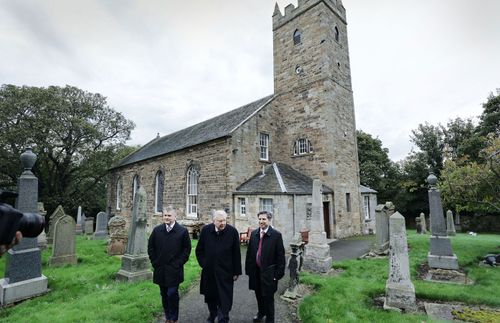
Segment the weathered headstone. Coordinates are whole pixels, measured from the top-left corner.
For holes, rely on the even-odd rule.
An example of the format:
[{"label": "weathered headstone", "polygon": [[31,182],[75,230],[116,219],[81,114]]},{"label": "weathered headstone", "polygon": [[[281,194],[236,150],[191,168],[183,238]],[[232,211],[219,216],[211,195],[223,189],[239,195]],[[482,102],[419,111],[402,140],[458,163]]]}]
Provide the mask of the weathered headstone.
[{"label": "weathered headstone", "polygon": [[82,233],[85,234],[85,227],[86,219],[87,219],[85,214],[83,211],[81,217],[82,229]]},{"label": "weathered headstone", "polygon": [[76,225],[74,220],[70,215],[65,215],[58,220],[55,225],[53,249],[52,255],[49,259],[49,266],[58,266],[68,264],[74,265],[77,264],[76,247],[76,236],[75,229]]},{"label": "weathered headstone", "polygon": [[389,276],[386,283],[386,295],[384,305],[384,309],[395,309],[409,311],[413,311],[417,310],[414,286],[411,281],[410,277],[408,251],[406,234],[405,219],[398,211],[390,217],[390,237],[389,260]]},{"label": "weathered headstone", "polygon": [[322,185],[321,181],[318,179],[313,180],[312,205],[312,211],[310,223],[310,230],[308,238],[308,243],[305,248],[304,265],[304,269],[316,272],[326,272],[330,270],[332,265],[332,258],[330,255],[330,248],[327,243],[326,232],[324,231],[323,210],[323,204],[321,191]]},{"label": "weathered headstone", "polygon": [[108,243],[107,250],[108,255],[123,255],[126,249],[128,238],[128,234],[126,230],[126,221],[122,216],[116,215],[108,222],[110,234],[110,239]]},{"label": "weathered headstone", "polygon": [[[41,272],[41,252],[37,245],[37,238],[28,238],[24,237],[22,241],[7,252],[5,274],[4,278],[0,280],[0,305],[4,306],[25,299],[31,298],[48,292],[48,279]],[[38,180],[30,170],[36,162],[36,155],[28,148],[21,156],[21,160],[24,170],[18,181],[18,196],[16,208],[22,212],[27,212],[36,213],[38,209]]]},{"label": "weathered headstone", "polygon": [[82,207],[80,206],[78,206],[77,217],[76,227],[75,230],[76,234],[82,234],[83,232],[83,223],[85,222],[82,222]]},{"label": "weathered headstone", "polygon": [[94,218],[92,217],[87,217],[85,220],[85,234],[88,235],[92,235],[94,232]]},{"label": "weathered headstone", "polygon": [[[47,240],[47,236],[44,229],[41,233],[37,238],[38,245],[41,250],[43,250],[47,248],[48,244]],[[45,218],[45,217],[47,213],[45,209],[44,208],[44,203],[42,202],[38,202],[37,204],[38,214],[43,217]]]},{"label": "weathered headstone", "polygon": [[452,236],[456,235],[456,232],[454,223],[453,214],[451,210],[449,210],[446,212],[447,230],[447,234],[448,236]]},{"label": "weathered headstone", "polygon": [[437,179],[435,175],[431,173],[427,179],[430,186],[428,193],[429,199],[429,205],[431,220],[431,227],[430,250],[428,257],[428,263],[430,268],[449,269],[455,270],[459,268],[458,264],[458,260],[456,256],[453,252],[450,240],[446,232],[446,228],[442,205],[439,191],[436,186],[437,182]]},{"label": "weathered headstone", "polygon": [[388,249],[389,243],[389,218],[394,212],[394,204],[391,202],[386,202],[386,204],[378,204],[375,210],[376,214],[376,252],[384,252]]},{"label": "weathered headstone", "polygon": [[96,230],[94,234],[94,239],[107,239],[108,237],[107,227],[108,223],[108,217],[107,213],[103,212],[99,212],[97,215],[96,224]]},{"label": "weathered headstone", "polygon": [[416,227],[416,233],[418,234],[420,234],[424,233],[422,231],[422,224],[421,219],[420,217],[416,217],[415,219]]},{"label": "weathered headstone", "polygon": [[144,188],[140,187],[137,191],[135,196],[133,210],[131,225],[126,252],[122,258],[122,265],[117,274],[117,279],[130,282],[144,280],[152,279],[152,273],[150,269],[149,259],[147,253],[146,226],[147,219],[146,200],[146,194]]},{"label": "weathered headstone", "polygon": [[425,215],[426,214],[422,213],[420,215],[421,222],[422,234],[426,234],[428,230],[427,228],[427,224]]},{"label": "weathered headstone", "polygon": [[455,226],[456,232],[462,232],[460,216],[460,214],[458,211],[455,215]]},{"label": "weathered headstone", "polygon": [[65,215],[65,211],[61,205],[59,205],[56,209],[51,215],[49,219],[49,228],[48,232],[47,239],[48,244],[53,244],[53,243],[55,224],[59,219]]}]

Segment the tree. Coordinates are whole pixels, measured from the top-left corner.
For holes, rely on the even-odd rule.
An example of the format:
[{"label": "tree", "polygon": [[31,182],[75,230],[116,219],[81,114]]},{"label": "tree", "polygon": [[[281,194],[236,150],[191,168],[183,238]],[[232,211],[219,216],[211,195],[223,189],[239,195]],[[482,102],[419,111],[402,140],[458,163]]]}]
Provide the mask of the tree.
[{"label": "tree", "polygon": [[124,144],[134,126],[133,122],[128,120],[120,113],[109,107],[104,96],[84,91],[72,86],[61,87],[51,86],[47,88],[7,85],[0,87],[0,130],[2,134],[0,141],[0,163],[5,166],[0,171],[0,186],[5,187],[14,187],[20,172],[19,156],[25,148],[32,147],[38,158],[33,171],[39,179],[39,197],[46,205],[46,209],[50,212],[59,204],[63,205],[67,212],[76,210],[77,206],[81,205],[86,209],[94,212],[105,209],[105,181],[107,170],[115,160],[116,153],[124,149]]},{"label": "tree", "polygon": [[490,133],[500,137],[500,90],[497,90],[497,95],[495,96],[491,92],[486,103],[483,104],[483,111],[480,117],[480,123],[478,127],[478,133],[483,136],[486,136]]},{"label": "tree", "polygon": [[485,146],[484,139],[477,134],[477,128],[473,123],[471,119],[466,119],[456,118],[455,120],[451,120],[448,122],[446,127],[439,125],[444,136],[444,141],[446,156],[447,158],[455,160],[464,159],[478,162],[480,150]]},{"label": "tree", "polygon": [[443,151],[444,147],[443,134],[439,126],[435,126],[431,125],[426,122],[425,124],[419,124],[418,128],[412,131],[411,140],[421,151],[425,156],[426,161],[429,166],[430,170],[438,176],[440,172],[443,167]]}]

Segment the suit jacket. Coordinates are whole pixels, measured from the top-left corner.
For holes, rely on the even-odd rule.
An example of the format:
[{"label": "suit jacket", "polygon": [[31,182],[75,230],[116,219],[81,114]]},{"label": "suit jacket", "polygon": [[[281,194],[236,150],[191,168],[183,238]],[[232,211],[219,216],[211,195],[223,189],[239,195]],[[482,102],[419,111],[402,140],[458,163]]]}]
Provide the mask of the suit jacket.
[{"label": "suit jacket", "polygon": [[162,286],[173,287],[178,285],[184,281],[184,264],[188,261],[191,250],[191,243],[188,230],[176,222],[170,232],[167,232],[165,224],[160,224],[154,228],[148,240],[148,255],[154,269],[153,278],[154,283]]},{"label": "suit jacket", "polygon": [[196,254],[198,262],[202,269],[200,285],[200,293],[205,295],[205,300],[214,300],[218,294],[221,303],[221,307],[227,311],[231,309],[233,296],[233,276],[242,274],[241,258],[239,236],[238,230],[228,224],[223,231],[216,233],[214,223],[203,226],[201,231],[198,243],[196,249]]},{"label": "suit jacket", "polygon": [[285,252],[281,233],[270,226],[268,230],[264,236],[262,242],[260,276],[260,282],[257,278],[257,268],[256,259],[260,237],[260,228],[254,230],[251,234],[246,256],[245,267],[245,272],[249,277],[249,289],[255,290],[259,283],[260,284],[263,295],[266,295],[275,293],[277,289],[278,280],[284,276],[285,268]]}]

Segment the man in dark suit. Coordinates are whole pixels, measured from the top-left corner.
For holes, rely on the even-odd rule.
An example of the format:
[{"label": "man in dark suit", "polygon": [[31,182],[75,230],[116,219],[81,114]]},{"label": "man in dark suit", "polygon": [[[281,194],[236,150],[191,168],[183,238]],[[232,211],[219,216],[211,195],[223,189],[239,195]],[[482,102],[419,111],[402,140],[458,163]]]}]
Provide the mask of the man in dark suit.
[{"label": "man in dark suit", "polygon": [[218,318],[218,323],[225,323],[229,321],[229,311],[231,310],[233,299],[233,287],[234,283],[242,273],[240,248],[239,241],[239,233],[235,228],[227,224],[227,214],[224,210],[219,210],[214,213],[212,224],[205,225],[201,231],[198,243],[196,249],[196,254],[198,262],[202,269],[200,285],[200,293],[204,295],[210,313],[207,322],[213,323],[216,317]]},{"label": "man in dark suit", "polygon": [[272,217],[271,213],[266,211],[262,211],[258,213],[259,228],[253,231],[251,234],[246,256],[245,267],[245,272],[249,277],[249,289],[254,290],[258,305],[258,314],[253,318],[253,322],[261,322],[265,316],[265,322],[274,322],[274,294],[277,290],[278,280],[284,276],[285,266],[285,252],[281,233],[270,226],[270,221]]},{"label": "man in dark suit", "polygon": [[162,303],[166,319],[165,323],[173,323],[177,322],[179,313],[179,285],[184,281],[184,264],[188,261],[191,250],[191,243],[188,230],[176,222],[176,212],[173,207],[169,206],[163,210],[163,218],[164,224],[157,225],[153,230],[148,241],[148,255],[154,269],[153,278],[153,282],[159,286],[162,299]]}]

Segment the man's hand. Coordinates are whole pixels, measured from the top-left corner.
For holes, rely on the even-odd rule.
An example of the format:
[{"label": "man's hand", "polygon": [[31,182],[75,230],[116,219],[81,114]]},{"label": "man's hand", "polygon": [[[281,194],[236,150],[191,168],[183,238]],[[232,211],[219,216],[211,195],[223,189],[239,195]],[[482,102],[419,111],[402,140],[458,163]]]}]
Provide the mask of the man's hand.
[{"label": "man's hand", "polygon": [[21,241],[22,237],[22,233],[19,231],[17,231],[15,236],[13,239],[11,244],[7,245],[0,245],[0,256],[2,255],[8,250],[15,245],[16,245]]},{"label": "man's hand", "polygon": [[234,275],[233,277],[233,281],[236,281],[237,280],[239,276],[238,275]]}]

